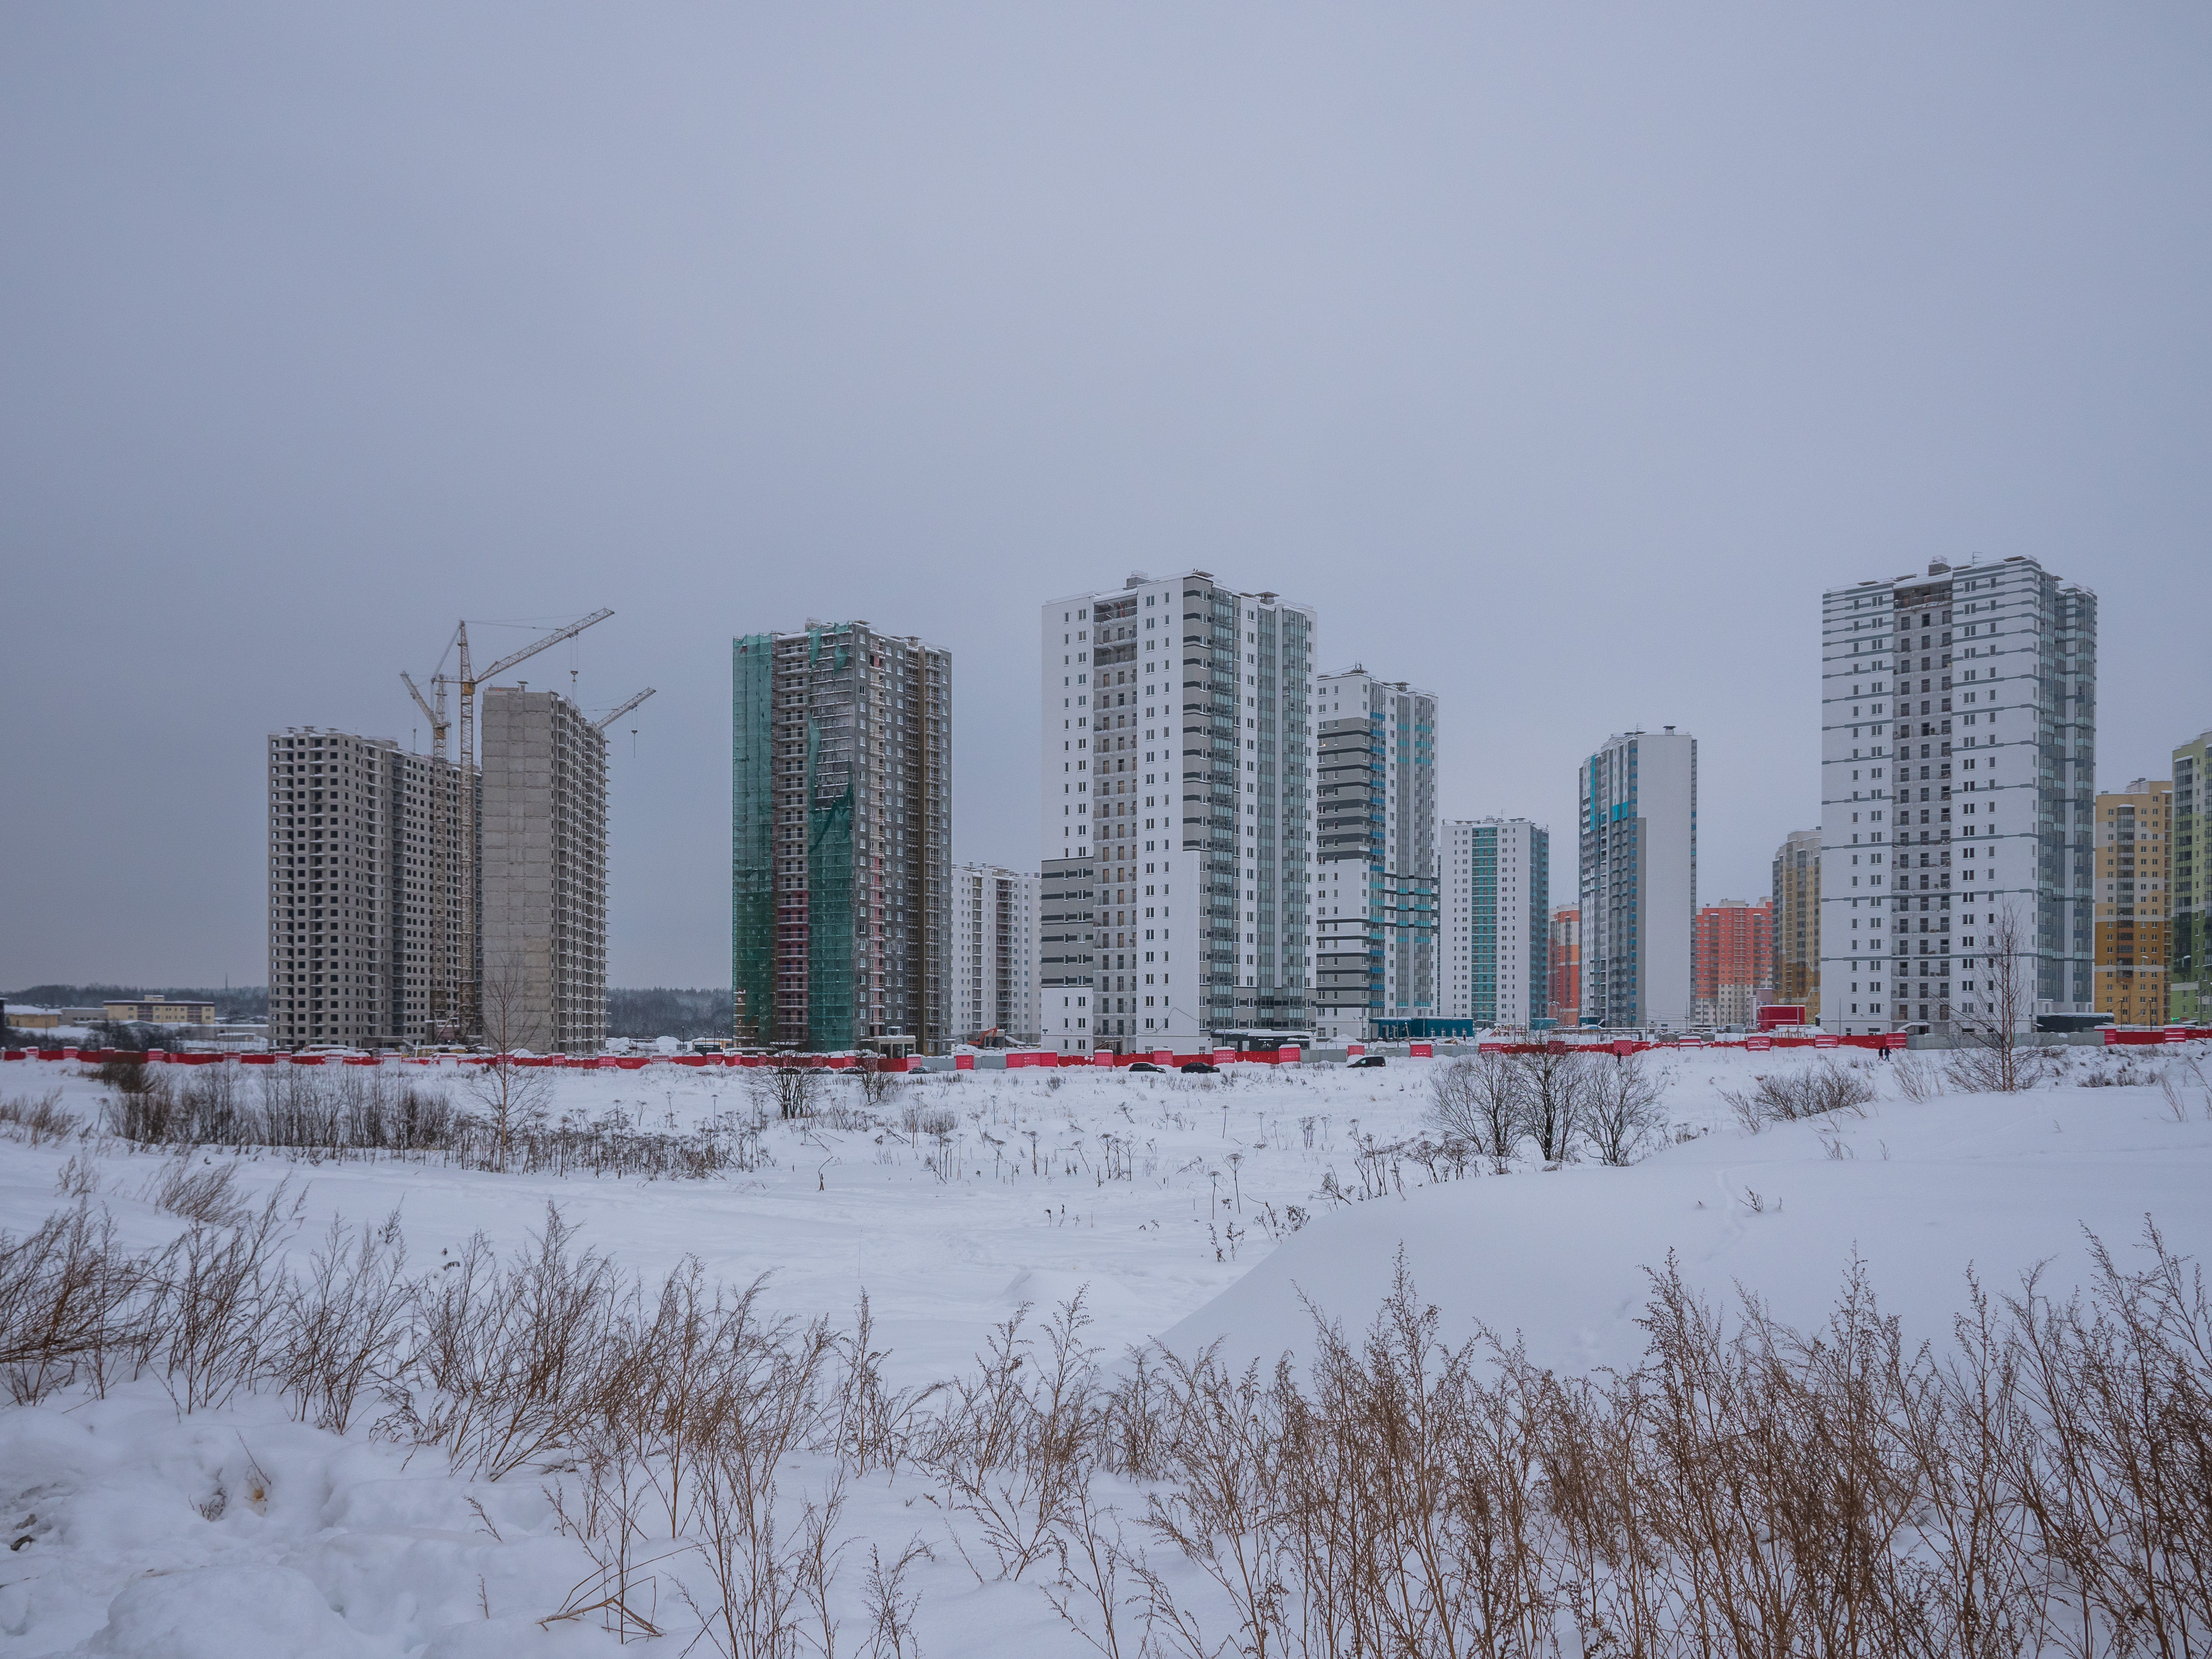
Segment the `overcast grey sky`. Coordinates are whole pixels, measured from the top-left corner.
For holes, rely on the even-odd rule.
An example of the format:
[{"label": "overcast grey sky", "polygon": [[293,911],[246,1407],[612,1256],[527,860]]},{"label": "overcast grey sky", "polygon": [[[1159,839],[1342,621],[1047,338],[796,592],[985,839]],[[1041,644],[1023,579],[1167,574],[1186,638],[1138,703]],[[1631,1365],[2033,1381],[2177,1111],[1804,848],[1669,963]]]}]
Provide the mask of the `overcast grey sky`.
[{"label": "overcast grey sky", "polygon": [[1757,896],[1780,836],[1816,821],[1817,593],[1970,552],[2031,555],[2102,596],[2100,784],[2159,773],[2172,744],[2212,723],[2206,528],[2212,520],[2212,12],[2201,5],[750,7],[19,5],[0,20],[0,981],[259,981],[264,972],[263,736],[291,723],[407,737],[419,724],[395,674],[432,666],[456,619],[558,621],[606,603],[618,616],[519,672],[599,707],[658,685],[613,751],[611,978],[617,984],[727,983],[729,636],[855,614],[955,653],[957,855],[1035,866],[1036,607],[1052,594],[1192,565],[1320,607],[1320,659],[1419,681],[1441,694],[1443,811],[1534,816],[1554,828],[1554,896],[1572,893],[1575,765],[1613,730],[1675,722],[1701,738],[1701,896]]}]

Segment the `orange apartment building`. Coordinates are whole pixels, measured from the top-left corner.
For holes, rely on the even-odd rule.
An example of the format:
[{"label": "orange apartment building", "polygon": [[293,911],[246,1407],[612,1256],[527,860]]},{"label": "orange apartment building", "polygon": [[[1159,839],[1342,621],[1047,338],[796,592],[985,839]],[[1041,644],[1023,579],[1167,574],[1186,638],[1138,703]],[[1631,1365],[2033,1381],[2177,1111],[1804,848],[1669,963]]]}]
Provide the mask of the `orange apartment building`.
[{"label": "orange apartment building", "polygon": [[1771,1000],[1772,910],[1771,899],[1753,902],[1725,899],[1698,910],[1694,920],[1692,1019],[1698,1025],[1749,1027],[1753,1022],[1757,1007]]},{"label": "orange apartment building", "polygon": [[1578,1022],[1580,1008],[1581,942],[1579,908],[1571,906],[1553,909],[1550,915],[1548,932],[1547,976],[1547,1014],[1560,1025],[1574,1025]]}]

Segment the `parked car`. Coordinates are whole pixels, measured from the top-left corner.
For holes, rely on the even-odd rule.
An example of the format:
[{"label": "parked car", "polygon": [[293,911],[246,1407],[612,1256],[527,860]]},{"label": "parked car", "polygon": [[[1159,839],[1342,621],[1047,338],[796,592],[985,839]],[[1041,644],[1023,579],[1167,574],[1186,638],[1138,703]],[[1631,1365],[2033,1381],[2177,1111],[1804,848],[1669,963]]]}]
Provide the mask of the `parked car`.
[{"label": "parked car", "polygon": [[1364,1054],[1353,1057],[1346,1062],[1347,1068],[1382,1067],[1386,1064],[1386,1057],[1380,1054]]},{"label": "parked car", "polygon": [[1218,1073],[1219,1068],[1209,1061],[1197,1060],[1182,1064],[1177,1069],[1183,1073]]},{"label": "parked car", "polygon": [[1131,1063],[1125,1070],[1133,1073],[1163,1073],[1167,1068],[1157,1063],[1139,1060]]}]

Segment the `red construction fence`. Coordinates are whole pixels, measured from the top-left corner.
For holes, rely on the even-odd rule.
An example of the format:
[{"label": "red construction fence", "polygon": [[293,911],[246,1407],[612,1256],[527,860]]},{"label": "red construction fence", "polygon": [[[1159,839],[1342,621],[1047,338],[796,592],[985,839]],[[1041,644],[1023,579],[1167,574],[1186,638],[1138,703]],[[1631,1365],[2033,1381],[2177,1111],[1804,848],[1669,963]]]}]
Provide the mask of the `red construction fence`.
[{"label": "red construction fence", "polygon": [[[246,1065],[375,1066],[386,1062],[423,1066],[441,1064],[483,1065],[501,1058],[519,1066],[634,1071],[659,1063],[695,1067],[805,1066],[845,1072],[871,1062],[869,1057],[853,1054],[741,1054],[596,1056],[453,1054],[407,1057],[349,1054],[137,1052],[66,1048],[0,1050],[0,1060],[65,1060],[92,1064],[117,1061],[202,1066],[233,1058]],[[1753,1053],[1787,1048],[1903,1049],[1907,1039],[1902,1033],[1856,1035],[1803,1031],[1715,1038],[1582,1040],[1552,1036],[1532,1042],[1482,1039],[1476,1046],[1481,1053],[1531,1054],[1588,1051],[1624,1056],[1657,1048],[1740,1048]],[[1043,1050],[1003,1050],[1006,1068],[1126,1067],[1143,1061],[1174,1068],[1188,1063],[1296,1065],[1305,1057],[1294,1045],[1277,1049],[1239,1051],[1224,1048],[1182,1054],[1164,1049],[1123,1054],[1103,1052],[1063,1055]],[[2101,1028],[2105,1046],[2144,1046],[2212,1039],[2212,1025],[2174,1025],[2160,1028]],[[886,1057],[872,1062],[884,1071],[903,1073],[924,1069],[917,1057]],[[1433,1058],[1433,1043],[1408,1043],[1410,1058]],[[953,1057],[956,1070],[975,1070],[977,1055],[967,1052]],[[1351,1044],[1351,1054],[1364,1053],[1364,1045]]]}]

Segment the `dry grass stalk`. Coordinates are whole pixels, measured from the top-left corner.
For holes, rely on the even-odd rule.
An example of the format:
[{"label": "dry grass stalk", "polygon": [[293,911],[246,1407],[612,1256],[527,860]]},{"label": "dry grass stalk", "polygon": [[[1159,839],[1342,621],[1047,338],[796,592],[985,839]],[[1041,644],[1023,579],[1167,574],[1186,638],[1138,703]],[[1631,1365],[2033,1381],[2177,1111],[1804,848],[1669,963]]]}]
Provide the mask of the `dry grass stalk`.
[{"label": "dry grass stalk", "polygon": [[503,1272],[482,1234],[472,1237],[452,1267],[443,1271],[426,1291],[410,1365],[422,1381],[401,1403],[415,1439],[443,1446],[456,1465],[478,1479],[496,1480],[556,1447],[577,1443],[618,1355],[613,1339],[615,1274],[611,1262],[593,1250],[574,1249],[572,1229],[550,1204],[544,1229]]},{"label": "dry grass stalk", "polygon": [[[1090,1321],[1081,1292],[1055,1310],[1047,1327],[1042,1351],[1024,1332],[1028,1304],[992,1332],[975,1376],[953,1380],[945,1391],[940,1413],[929,1427],[917,1455],[945,1490],[947,1508],[975,1523],[980,1547],[995,1560],[998,1577],[1019,1578],[1030,1567],[1054,1553],[1056,1531],[1065,1522],[1076,1491],[1088,1480],[1097,1401],[1097,1351],[1082,1340]],[[981,1583],[986,1576],[957,1532],[955,1543]]]},{"label": "dry grass stalk", "polygon": [[275,1378],[301,1419],[336,1433],[345,1433],[365,1393],[388,1386],[413,1317],[417,1287],[404,1276],[406,1256],[396,1208],[380,1225],[351,1234],[334,1218],[321,1249],[311,1255],[306,1275],[294,1280],[283,1303]]},{"label": "dry grass stalk", "polygon": [[32,1146],[74,1134],[79,1127],[76,1117],[61,1108],[62,1091],[57,1088],[37,1098],[26,1095],[0,1098],[0,1131]]},{"label": "dry grass stalk", "polygon": [[81,1202],[75,1208],[49,1217],[38,1229],[19,1239],[0,1232],[0,1368],[11,1399],[18,1404],[34,1404],[82,1378],[102,1394],[118,1363],[138,1346],[149,1261],[118,1247],[111,1216]]},{"label": "dry grass stalk", "polygon": [[[464,1475],[544,1466],[559,1521],[591,1551],[594,1570],[546,1620],[598,1620],[623,1639],[667,1632],[664,1577],[709,1648],[732,1656],[830,1652],[858,1604],[867,1654],[911,1656],[918,1544],[892,1560],[873,1549],[861,1602],[840,1599],[847,1482],[917,1460],[933,1478],[978,1579],[1054,1564],[1044,1592],[1068,1624],[1105,1655],[1637,1654],[1868,1656],[2200,1653],[2212,1644],[2212,1307],[2201,1279],[2151,1230],[2132,1267],[2093,1241],[2094,1282],[2062,1305],[2029,1282],[1995,1304],[1977,1288],[1946,1352],[1907,1346],[1856,1269],[1823,1328],[1800,1334],[1748,1302],[1727,1320],[1694,1297],[1671,1262],[1651,1278],[1645,1359],[1632,1370],[1559,1378],[1482,1333],[1455,1347],[1401,1267],[1382,1315],[1356,1340],[1319,1318],[1304,1370],[1139,1353],[1104,1388],[1079,1300],[1033,1337],[1018,1317],[999,1328],[972,1373],[916,1395],[887,1389],[865,1303],[851,1334],[764,1314],[760,1285],[732,1293],[688,1261],[654,1287],[625,1284],[550,1212],[543,1235],[503,1263],[479,1239],[449,1268],[410,1279],[395,1224],[333,1231],[298,1268],[279,1259],[295,1212],[283,1189],[231,1227],[197,1223],[166,1250],[122,1250],[103,1212],[82,1203],[21,1238],[0,1236],[0,1367],[18,1401],[151,1370],[189,1412],[261,1387],[284,1390],[298,1413],[343,1431],[377,1391],[398,1407],[377,1429],[440,1443]],[[1133,1481],[1158,1553],[1133,1549],[1109,1494],[1114,1479]]]}]

